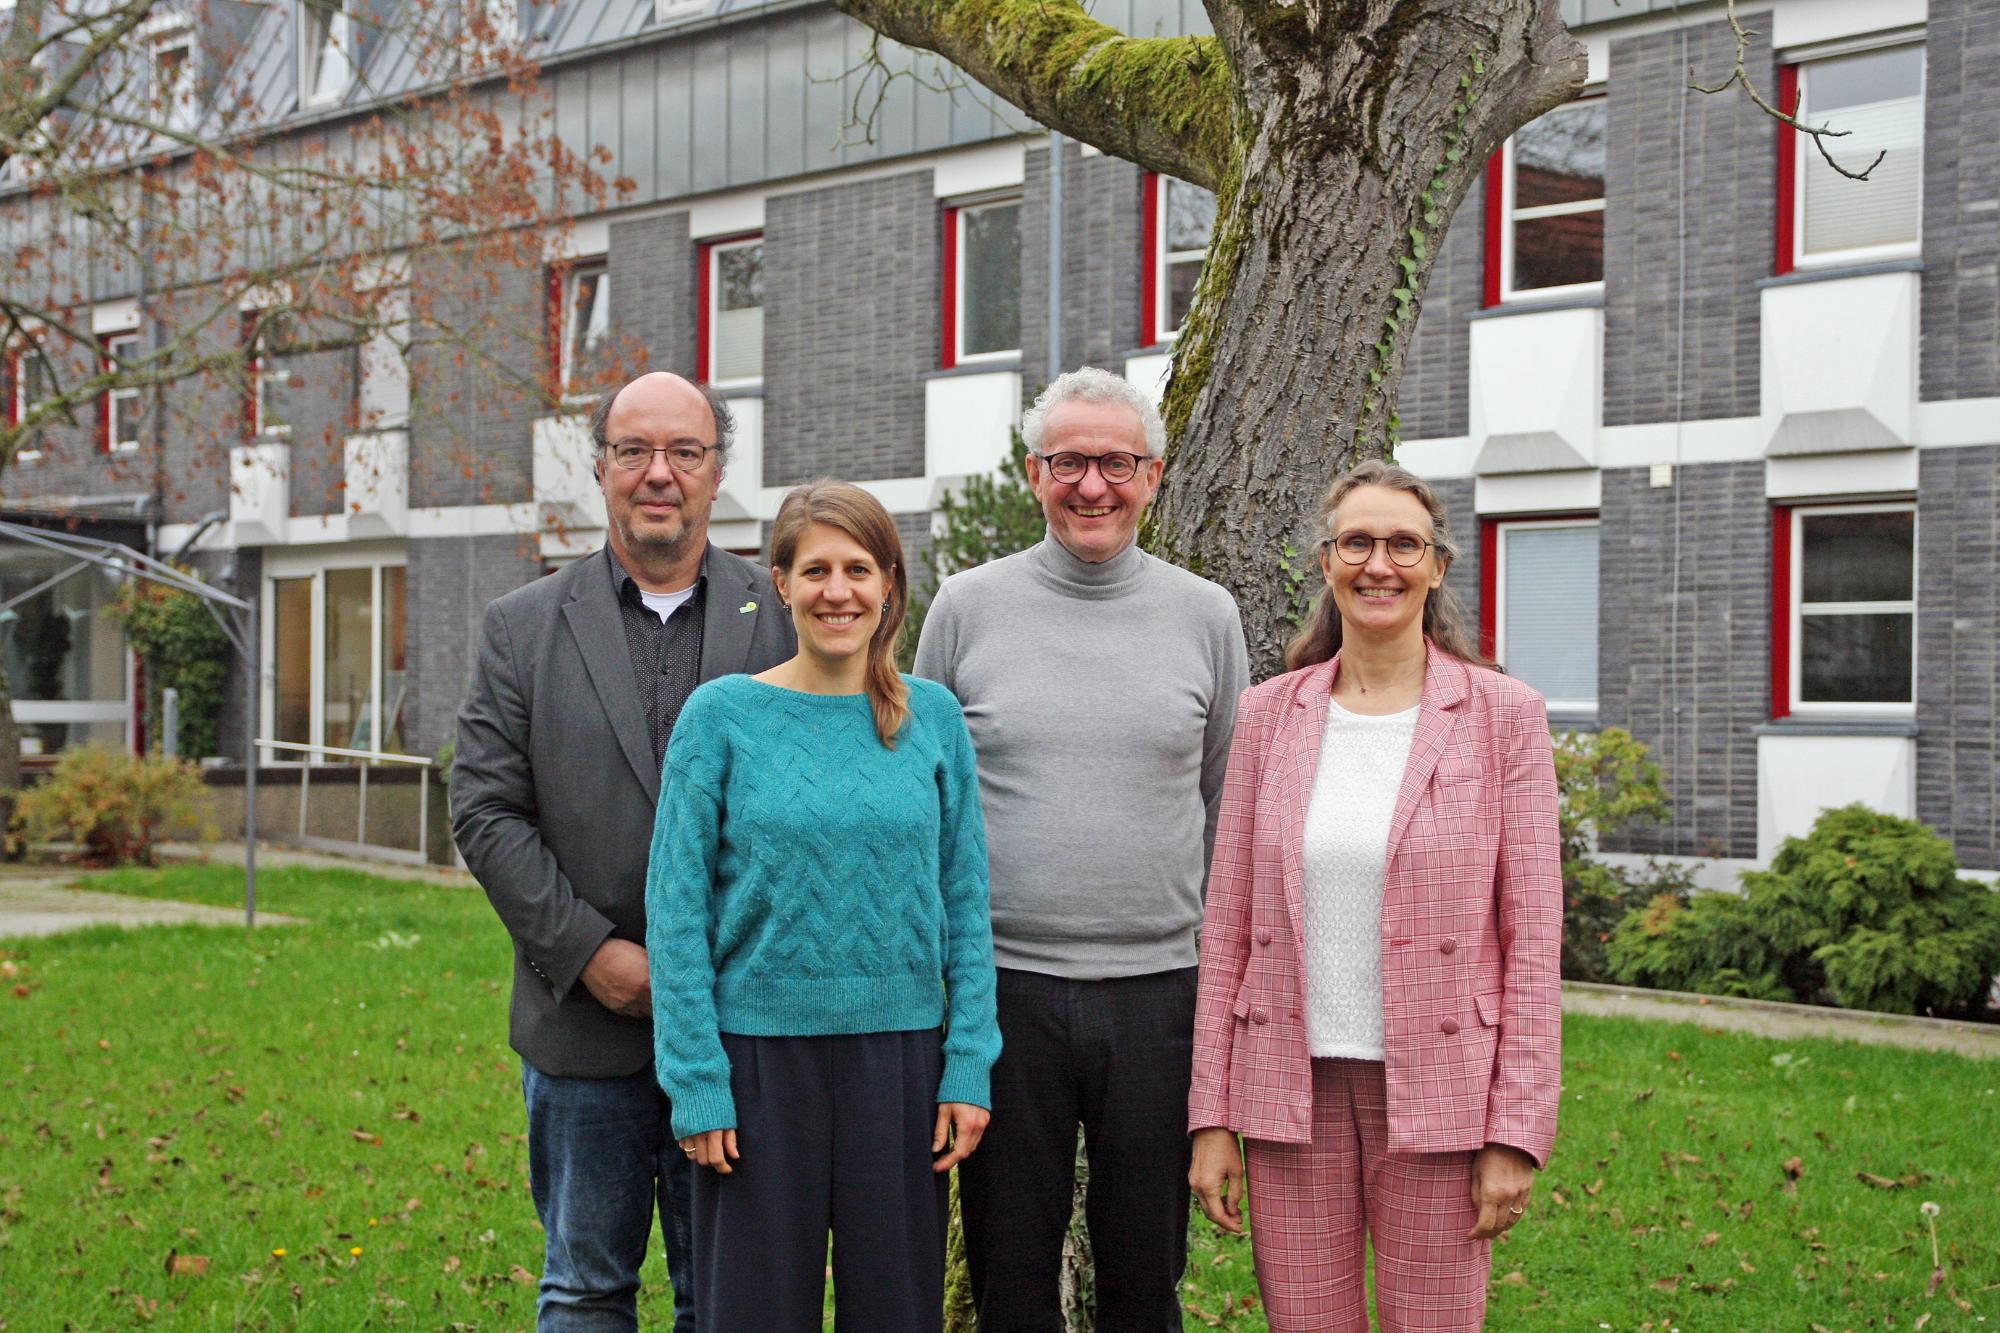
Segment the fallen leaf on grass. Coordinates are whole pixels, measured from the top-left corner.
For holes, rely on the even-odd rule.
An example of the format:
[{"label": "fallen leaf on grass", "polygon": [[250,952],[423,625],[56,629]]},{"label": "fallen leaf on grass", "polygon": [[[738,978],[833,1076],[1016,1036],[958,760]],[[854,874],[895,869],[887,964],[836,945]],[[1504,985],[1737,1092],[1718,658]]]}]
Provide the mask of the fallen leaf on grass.
[{"label": "fallen leaf on grass", "polygon": [[446,1258],[443,1267],[443,1272],[447,1275],[457,1272],[461,1266],[462,1262],[458,1256],[453,1255]]},{"label": "fallen leaf on grass", "polygon": [[1927,1311],[1922,1314],[1914,1321],[1913,1330],[1922,1330],[1932,1318],[1932,1313]]},{"label": "fallen leaf on grass", "polygon": [[1783,1163],[1782,1170],[1789,1179],[1796,1180],[1803,1176],[1803,1163],[1801,1157],[1793,1156]]},{"label": "fallen leaf on grass", "polygon": [[1720,1237],[1719,1232],[1712,1231],[1705,1234],[1700,1242],[1701,1248],[1709,1248],[1715,1245],[1719,1241]]},{"label": "fallen leaf on grass", "polygon": [[534,1274],[519,1264],[512,1264],[507,1278],[518,1285],[534,1285],[537,1280]]},{"label": "fallen leaf on grass", "polygon": [[355,1141],[360,1142],[372,1147],[382,1147],[382,1140],[380,1136],[364,1129],[357,1128],[351,1131],[351,1136]]},{"label": "fallen leaf on grass", "polygon": [[210,1257],[199,1255],[183,1255],[170,1248],[164,1266],[164,1271],[167,1276],[203,1276],[209,1271]]},{"label": "fallen leaf on grass", "polygon": [[1513,1270],[1497,1280],[1499,1284],[1509,1286],[1526,1286],[1530,1284],[1522,1270]]},{"label": "fallen leaf on grass", "polygon": [[1674,1275],[1669,1277],[1658,1279],[1651,1284],[1653,1288],[1665,1292],[1672,1293],[1676,1291],[1682,1279],[1680,1275]]},{"label": "fallen leaf on grass", "polygon": [[1926,1300],[1934,1297],[1936,1292],[1943,1281],[1945,1275],[1943,1267],[1936,1267],[1932,1271],[1926,1292]]}]

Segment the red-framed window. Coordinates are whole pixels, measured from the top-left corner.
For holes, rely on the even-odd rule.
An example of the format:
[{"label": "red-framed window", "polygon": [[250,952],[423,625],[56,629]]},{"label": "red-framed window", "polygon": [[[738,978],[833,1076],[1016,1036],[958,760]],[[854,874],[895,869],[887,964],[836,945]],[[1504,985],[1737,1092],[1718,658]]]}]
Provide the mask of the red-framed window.
[{"label": "red-framed window", "polygon": [[1606,202],[1607,103],[1602,96],[1590,96],[1558,107],[1519,129],[1489,161],[1487,176],[1485,302],[1489,307],[1513,300],[1535,300],[1593,293],[1603,289]]},{"label": "red-framed window", "polygon": [[1012,360],[1020,355],[1021,198],[1015,195],[952,203],[943,208],[943,243],[941,365],[948,369],[959,365]]},{"label": "red-framed window", "polygon": [[1850,171],[1868,170],[1868,180],[1851,180],[1828,164],[1818,148],[1797,131],[1782,126],[1778,132],[1774,271],[1782,275],[1802,267],[1843,265],[1914,256],[1920,252],[1925,56],[1922,44],[1905,43],[1780,66],[1778,86],[1780,104],[1803,123],[1845,132],[1825,145],[1837,161]]},{"label": "red-framed window", "polygon": [[1141,347],[1166,342],[1176,336],[1190,306],[1213,231],[1217,203],[1213,193],[1178,179],[1148,172],[1143,177],[1142,216],[1143,273]]},{"label": "red-framed window", "polygon": [[567,403],[588,398],[611,370],[615,361],[607,261],[602,255],[564,260],[549,266],[547,280],[547,329],[551,377],[558,396]]},{"label": "red-framed window", "polygon": [[1917,505],[1909,500],[1773,506],[1771,716],[1852,717],[1910,716],[1915,711]]},{"label": "red-framed window", "polygon": [[699,376],[722,388],[748,388],[762,384],[764,336],[763,235],[757,232],[702,242],[699,247],[697,277],[697,360]]},{"label": "red-framed window", "polygon": [[1569,713],[1594,712],[1597,706],[1599,626],[1599,518],[1593,513],[1482,517],[1480,532],[1480,629],[1482,650],[1511,674],[1542,692],[1551,710]]},{"label": "red-framed window", "polygon": [[[103,453],[129,453],[138,450],[141,436],[142,390],[135,386],[114,383],[99,395],[98,446]],[[136,358],[140,350],[140,334],[135,330],[104,334],[100,339],[100,371],[108,374],[115,368]]]}]

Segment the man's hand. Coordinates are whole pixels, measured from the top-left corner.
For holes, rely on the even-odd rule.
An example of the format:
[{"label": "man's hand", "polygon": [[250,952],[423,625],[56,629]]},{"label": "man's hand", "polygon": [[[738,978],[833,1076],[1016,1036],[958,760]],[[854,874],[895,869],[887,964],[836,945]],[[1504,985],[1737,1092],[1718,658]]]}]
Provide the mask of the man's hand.
[{"label": "man's hand", "polygon": [[936,1173],[946,1172],[970,1155],[977,1147],[990,1120],[990,1113],[987,1109],[967,1103],[940,1103],[934,1132],[933,1151],[935,1158],[933,1168]]},{"label": "man's hand", "polygon": [[1532,1158],[1522,1150],[1506,1145],[1489,1143],[1475,1155],[1472,1171],[1472,1201],[1479,1210],[1478,1220],[1466,1238],[1474,1240],[1493,1240],[1516,1224],[1524,1214],[1532,1189],[1535,1170]]},{"label": "man's hand", "polygon": [[679,1140],[681,1148],[693,1163],[712,1169],[721,1174],[730,1174],[733,1170],[730,1162],[740,1157],[735,1128],[707,1131]]},{"label": "man's hand", "polygon": [[1205,1215],[1224,1231],[1238,1235],[1243,1233],[1241,1205],[1245,1187],[1245,1170],[1237,1134],[1226,1128],[1212,1127],[1195,1132],[1189,1180]]},{"label": "man's hand", "polygon": [[645,949],[640,945],[617,938],[607,938],[584,967],[580,979],[592,996],[608,1010],[629,1017],[647,1019],[652,1018],[652,1002],[649,965]]}]

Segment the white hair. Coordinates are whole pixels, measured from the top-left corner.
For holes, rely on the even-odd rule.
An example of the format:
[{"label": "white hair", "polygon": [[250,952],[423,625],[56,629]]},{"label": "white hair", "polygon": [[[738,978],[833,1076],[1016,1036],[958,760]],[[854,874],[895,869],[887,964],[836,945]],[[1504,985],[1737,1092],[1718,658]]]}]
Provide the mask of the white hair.
[{"label": "white hair", "polygon": [[1125,378],[1097,367],[1085,366],[1061,375],[1041,392],[1023,418],[1021,428],[1024,443],[1030,453],[1040,454],[1048,415],[1059,405],[1071,401],[1126,406],[1137,414],[1149,457],[1163,457],[1166,445],[1165,426],[1157,407],[1149,396]]}]

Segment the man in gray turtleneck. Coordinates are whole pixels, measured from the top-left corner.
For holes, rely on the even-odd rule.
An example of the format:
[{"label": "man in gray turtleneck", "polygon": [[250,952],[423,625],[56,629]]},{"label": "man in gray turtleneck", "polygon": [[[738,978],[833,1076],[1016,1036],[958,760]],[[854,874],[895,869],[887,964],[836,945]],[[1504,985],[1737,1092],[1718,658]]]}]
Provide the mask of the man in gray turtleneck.
[{"label": "man in gray turtleneck", "polygon": [[1134,534],[1162,474],[1165,430],[1152,401],[1122,378],[1088,367],[1058,377],[1023,419],[1028,479],[1048,517],[1048,537],[1031,549],[947,579],[927,615],[914,668],[958,695],[975,744],[990,853],[992,915],[1004,1052],[992,1073],[993,1120],[979,1150],[959,1168],[970,1278],[982,1333],[1060,1328],[1058,1261],[1071,1210],[1077,1126],[1085,1127],[1089,1159],[1087,1218],[1095,1261],[1098,1327],[1163,1333],[1182,1327],[1176,1287],[1184,1266],[1188,1203],[1186,1115],[1202,894],[1238,694],[1249,683],[1245,641],[1233,599],[1220,587],[1138,550]]}]

